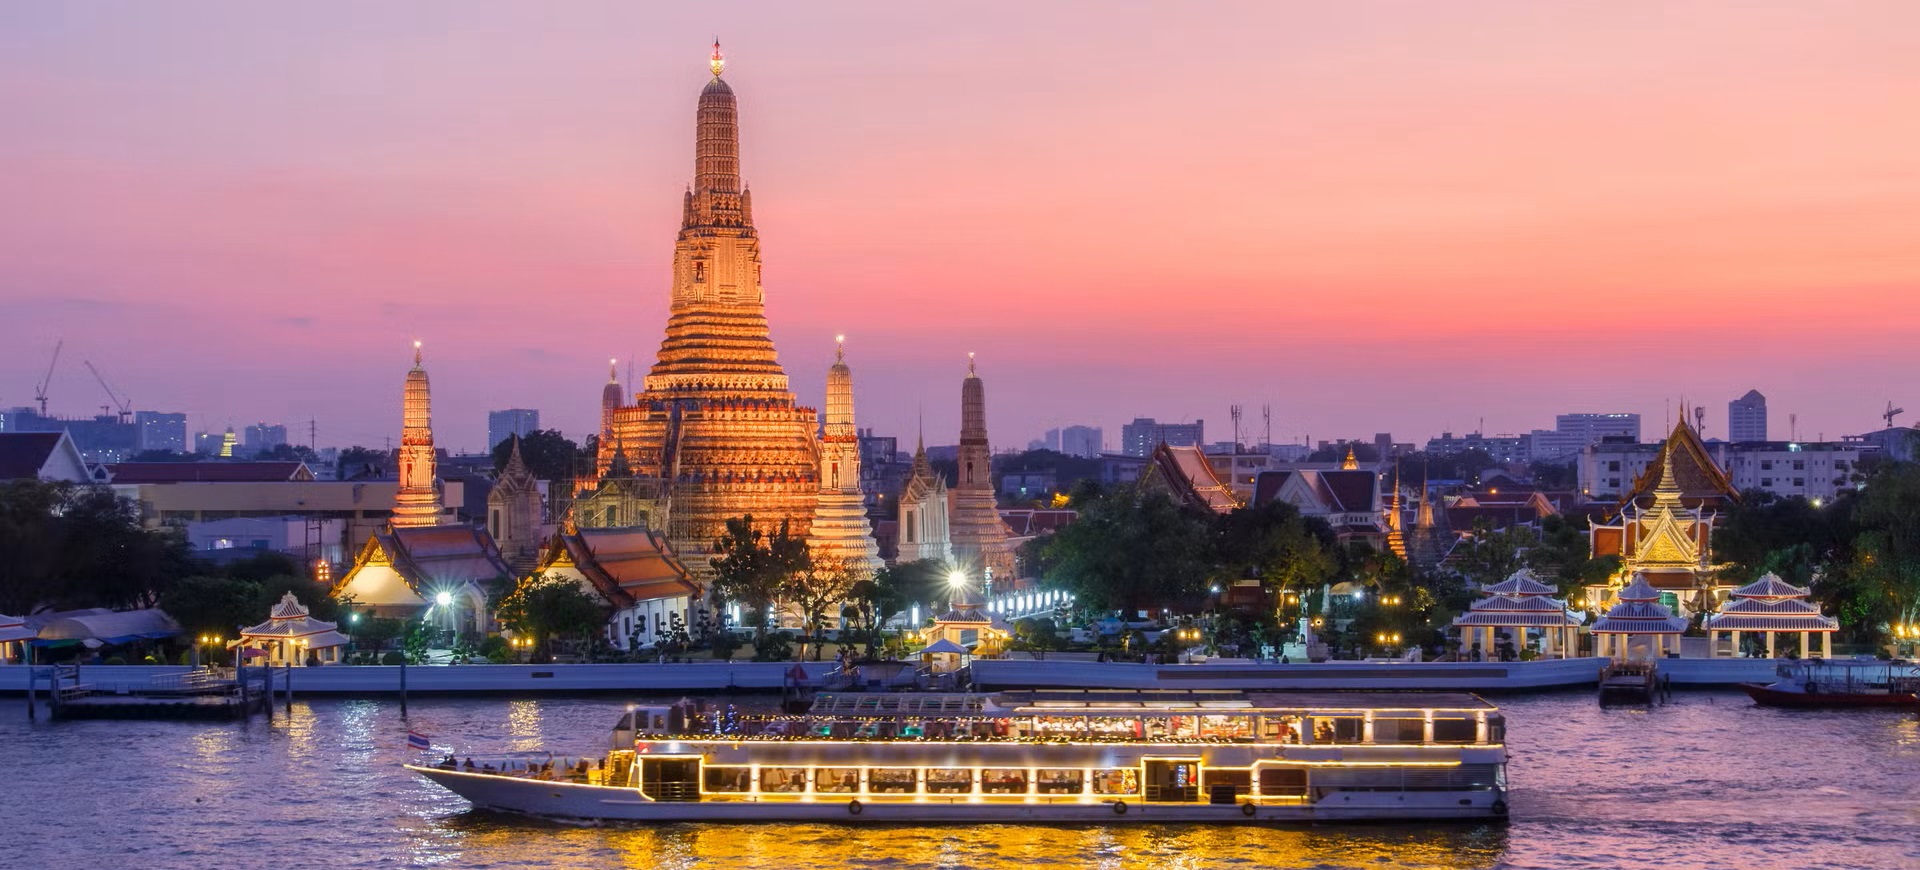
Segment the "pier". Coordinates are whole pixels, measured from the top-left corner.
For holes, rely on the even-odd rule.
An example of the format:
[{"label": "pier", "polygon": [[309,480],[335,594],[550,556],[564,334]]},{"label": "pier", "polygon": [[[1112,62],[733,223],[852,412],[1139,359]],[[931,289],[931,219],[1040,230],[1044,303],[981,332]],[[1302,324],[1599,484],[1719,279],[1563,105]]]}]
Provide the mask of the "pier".
[{"label": "pier", "polygon": [[293,680],[288,668],[248,668],[237,674],[205,668],[90,667],[59,665],[6,669],[24,672],[28,717],[37,718],[43,710],[50,719],[157,719],[224,720],[246,718],[260,712],[271,716],[275,697],[291,702]]}]

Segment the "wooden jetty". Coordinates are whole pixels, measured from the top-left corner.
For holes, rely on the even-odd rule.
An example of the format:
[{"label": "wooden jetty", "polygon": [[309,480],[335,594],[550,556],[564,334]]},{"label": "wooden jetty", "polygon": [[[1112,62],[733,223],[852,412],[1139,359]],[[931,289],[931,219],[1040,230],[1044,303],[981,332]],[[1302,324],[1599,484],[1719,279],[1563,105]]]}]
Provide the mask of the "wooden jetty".
[{"label": "wooden jetty", "polygon": [[155,675],[142,682],[86,682],[79,665],[59,665],[35,669],[29,677],[27,697],[29,718],[36,718],[42,705],[51,719],[152,719],[225,720],[242,719],[263,711],[270,718],[277,693],[290,707],[292,696],[291,669],[266,667],[231,669],[202,668],[182,673]]}]

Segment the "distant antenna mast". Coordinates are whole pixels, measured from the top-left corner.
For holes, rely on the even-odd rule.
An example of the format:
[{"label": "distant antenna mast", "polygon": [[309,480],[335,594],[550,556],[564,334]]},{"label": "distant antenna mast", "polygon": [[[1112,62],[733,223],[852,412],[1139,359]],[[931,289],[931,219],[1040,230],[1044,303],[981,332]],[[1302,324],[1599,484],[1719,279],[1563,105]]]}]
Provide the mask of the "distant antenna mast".
[{"label": "distant antenna mast", "polygon": [[1790,428],[1789,432],[1790,436],[1790,440],[1797,441],[1797,413],[1790,413],[1789,418]]},{"label": "distant antenna mast", "polygon": [[1705,421],[1707,413],[1705,406],[1695,406],[1693,409],[1693,415],[1695,419],[1695,428],[1697,433],[1704,439],[1705,435]]},{"label": "distant antenna mast", "polygon": [[1272,409],[1270,404],[1263,404],[1262,411],[1264,422],[1264,432],[1262,440],[1262,445],[1263,452],[1270,450],[1272,443]]},{"label": "distant antenna mast", "polygon": [[310,449],[317,453],[317,418],[310,418],[309,425],[309,445]]},{"label": "distant antenna mast", "polygon": [[1230,416],[1232,421],[1233,433],[1233,440],[1235,452],[1239,452],[1240,440],[1240,429],[1243,412],[1243,405],[1237,404],[1230,404]]}]

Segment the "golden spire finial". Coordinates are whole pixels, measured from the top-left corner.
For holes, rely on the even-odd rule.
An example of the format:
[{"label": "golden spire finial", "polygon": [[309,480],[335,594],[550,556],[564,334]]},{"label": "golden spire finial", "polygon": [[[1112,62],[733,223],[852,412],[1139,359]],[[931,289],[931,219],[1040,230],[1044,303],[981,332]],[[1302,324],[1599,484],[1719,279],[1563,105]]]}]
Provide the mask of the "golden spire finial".
[{"label": "golden spire finial", "polygon": [[710,68],[714,76],[718,78],[721,74],[724,68],[725,62],[717,35],[713,45],[713,50],[710,59]]},{"label": "golden spire finial", "polygon": [[1347,452],[1341,466],[1343,470],[1358,470],[1358,463],[1354,448],[1351,442],[1349,442]]},{"label": "golden spire finial", "polygon": [[973,375],[976,374],[975,365],[975,352],[968,352],[969,368],[969,375]]},{"label": "golden spire finial", "polygon": [[839,334],[835,336],[836,346],[836,362],[844,362],[844,343],[846,338],[844,334]]},{"label": "golden spire finial", "polygon": [[414,357],[415,368],[422,366],[422,342],[416,339],[413,343],[415,352]]},{"label": "golden spire finial", "polygon": [[610,374],[610,383],[618,383],[617,358],[609,358]]}]

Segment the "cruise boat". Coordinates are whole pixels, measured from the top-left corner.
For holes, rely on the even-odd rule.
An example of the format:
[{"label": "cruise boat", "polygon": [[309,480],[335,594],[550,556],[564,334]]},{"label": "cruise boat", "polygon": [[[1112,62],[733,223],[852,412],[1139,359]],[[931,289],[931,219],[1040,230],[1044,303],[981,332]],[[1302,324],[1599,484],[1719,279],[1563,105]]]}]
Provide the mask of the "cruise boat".
[{"label": "cruise boat", "polygon": [[1796,708],[1884,707],[1920,708],[1920,666],[1903,660],[1853,659],[1822,660],[1818,658],[1780,664],[1777,670],[1778,679],[1769,685],[1742,684],[1741,688],[1759,705]]},{"label": "cruise boat", "polygon": [[447,758],[438,765],[406,766],[484,809],[572,819],[652,821],[1035,822],[1308,822],[1338,820],[1498,820],[1507,816],[1504,719],[1492,704],[1468,694],[1048,690],[971,694],[822,694],[806,714],[751,716],[683,704],[631,708],[614,729],[612,750],[601,759]]}]

